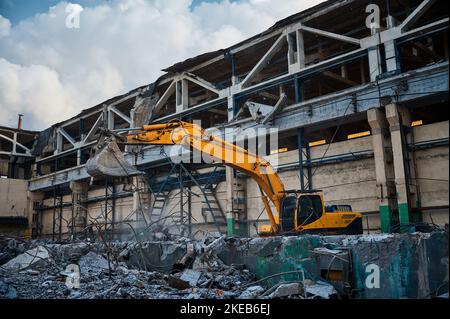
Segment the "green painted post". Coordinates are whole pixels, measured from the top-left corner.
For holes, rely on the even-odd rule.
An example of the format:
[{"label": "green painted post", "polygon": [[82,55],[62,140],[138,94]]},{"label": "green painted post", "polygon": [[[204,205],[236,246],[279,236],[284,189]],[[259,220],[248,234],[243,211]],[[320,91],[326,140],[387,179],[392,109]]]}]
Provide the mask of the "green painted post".
[{"label": "green painted post", "polygon": [[401,232],[409,232],[410,230],[410,223],[411,225],[410,216],[410,211],[408,203],[398,203],[399,214],[400,228]]},{"label": "green painted post", "polygon": [[380,205],[379,207],[380,213],[381,231],[384,233],[389,233],[391,232],[392,220],[392,215],[390,209],[388,205]]},{"label": "green painted post", "polygon": [[234,218],[230,217],[232,218],[227,218],[227,235],[230,236],[234,236],[234,222],[235,224]]}]

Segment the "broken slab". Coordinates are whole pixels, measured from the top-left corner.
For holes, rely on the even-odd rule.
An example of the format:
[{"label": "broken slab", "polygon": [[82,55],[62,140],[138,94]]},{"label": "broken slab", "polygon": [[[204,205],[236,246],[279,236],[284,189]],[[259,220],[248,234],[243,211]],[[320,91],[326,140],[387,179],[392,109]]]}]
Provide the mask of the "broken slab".
[{"label": "broken slab", "polygon": [[263,287],[259,286],[250,286],[252,287],[248,287],[244,292],[242,292],[238,298],[239,299],[255,299],[265,291],[265,290]]},{"label": "broken slab", "polygon": [[304,281],[303,286],[304,290],[306,294],[309,294],[315,297],[319,297],[323,299],[329,299],[333,296],[337,295],[337,292],[333,286],[323,281],[313,282]]},{"label": "broken slab", "polygon": [[195,271],[191,269],[187,269],[185,270],[184,270],[180,278],[180,279],[189,283],[191,287],[193,287],[197,286],[197,284],[202,274],[201,272]]},{"label": "broken slab", "polygon": [[281,298],[301,294],[301,287],[299,283],[288,283],[286,284],[282,284],[277,287],[268,297],[271,298]]},{"label": "broken slab", "polygon": [[0,267],[7,270],[20,271],[30,267],[34,265],[45,263],[50,257],[48,250],[43,246],[37,246],[37,247],[29,250],[24,253],[17,256]]},{"label": "broken slab", "polygon": [[109,268],[108,260],[106,259],[102,256],[92,251],[81,257],[79,261],[80,273],[83,275],[98,275],[104,271],[107,271]]}]

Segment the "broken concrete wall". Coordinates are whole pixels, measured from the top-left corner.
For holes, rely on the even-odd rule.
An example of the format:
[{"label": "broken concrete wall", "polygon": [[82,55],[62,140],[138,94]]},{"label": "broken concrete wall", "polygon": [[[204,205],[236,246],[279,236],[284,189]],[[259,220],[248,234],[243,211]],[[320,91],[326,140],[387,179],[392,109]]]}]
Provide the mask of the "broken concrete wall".
[{"label": "broken concrete wall", "polygon": [[[387,235],[383,237],[370,237],[355,239],[350,238],[340,241],[345,245],[351,245],[354,282],[359,298],[434,298],[448,290],[448,277],[449,273],[448,262],[449,257],[448,250],[448,233],[437,232],[430,234],[419,234]],[[380,283],[379,288],[368,288],[366,282],[369,272],[367,266],[372,264],[378,266],[380,270]]]},{"label": "broken concrete wall", "polygon": [[[449,186],[448,182],[449,170],[449,146],[440,146],[435,148],[420,150],[416,150],[414,155],[416,164],[417,180],[415,181],[419,187],[420,206],[424,207],[445,206],[449,206]],[[449,121],[447,121],[421,126],[413,128],[414,143],[420,143],[428,141],[435,141],[449,138]],[[423,214],[423,220],[430,223],[432,222],[441,225],[449,223],[449,209],[440,209],[442,210],[425,211]]]},{"label": "broken concrete wall", "polygon": [[23,236],[27,234],[27,232],[29,221],[29,209],[28,205],[29,203],[27,195],[28,182],[25,180],[12,179],[8,178],[4,179],[0,179],[0,234],[8,234],[16,236]]},{"label": "broken concrete wall", "polygon": [[6,178],[8,179],[0,179],[0,216],[28,217],[28,211],[27,194],[28,182],[25,180],[12,179]]},{"label": "broken concrete wall", "polygon": [[[350,279],[354,289],[354,298],[382,298],[387,299],[410,298],[427,298],[434,297],[439,292],[444,293],[448,282],[448,232],[435,232],[431,234],[416,233],[412,234],[349,236],[337,236],[323,237],[315,236],[256,238],[245,242],[239,241],[230,244],[218,255],[227,263],[243,264],[256,274],[258,279],[267,278],[261,285],[272,286],[283,281],[295,281],[302,280],[303,271],[307,279],[317,280],[321,274],[317,257],[314,253],[315,248],[321,247],[350,250],[352,258],[352,274]],[[373,265],[379,266],[380,274],[379,289],[366,286],[366,280],[371,273],[366,266]]]}]

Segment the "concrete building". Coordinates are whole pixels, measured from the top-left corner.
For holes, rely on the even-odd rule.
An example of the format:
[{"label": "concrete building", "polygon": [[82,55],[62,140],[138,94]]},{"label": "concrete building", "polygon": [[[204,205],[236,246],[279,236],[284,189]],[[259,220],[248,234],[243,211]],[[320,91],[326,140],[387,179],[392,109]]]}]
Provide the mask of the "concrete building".
[{"label": "concrete building", "polygon": [[[159,220],[174,234],[193,235],[206,230],[244,236],[255,234],[256,226],[267,222],[260,193],[253,180],[221,165],[175,164],[167,158],[173,147],[126,147],[126,159],[146,173],[143,178],[134,178],[131,186],[104,180],[91,180],[84,167],[102,127],[113,129],[137,127],[147,123],[162,123],[175,119],[201,122],[203,127],[235,131],[240,143],[259,142],[263,136],[248,136],[249,129],[277,129],[279,136],[277,148],[266,149],[267,159],[274,160],[287,189],[323,189],[326,203],[338,205],[346,204],[364,215],[365,232],[417,231],[426,224],[448,225],[449,214],[448,197],[449,130],[448,87],[448,10],[444,0],[369,1],[363,0],[331,0],[280,21],[266,31],[229,48],[196,56],[165,69],[165,74],[154,82],[85,110],[75,117],[57,124],[38,134],[32,147],[17,143],[15,138],[5,138],[14,145],[12,150],[0,152],[9,160],[14,157],[25,157],[18,174],[7,173],[8,179],[0,180],[2,208],[5,183],[28,183],[28,191],[15,192],[18,201],[28,203],[24,215],[28,216],[33,235],[58,240],[72,236],[85,236],[89,230],[106,229],[118,236],[128,236],[131,229],[149,228]],[[16,154],[18,146],[26,152],[21,155]]]}]

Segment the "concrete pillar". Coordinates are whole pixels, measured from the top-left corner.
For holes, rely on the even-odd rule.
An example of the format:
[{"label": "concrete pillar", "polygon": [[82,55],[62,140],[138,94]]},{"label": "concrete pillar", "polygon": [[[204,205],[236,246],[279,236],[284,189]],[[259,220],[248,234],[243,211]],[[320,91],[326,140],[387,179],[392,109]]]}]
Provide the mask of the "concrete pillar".
[{"label": "concrete pillar", "polygon": [[34,238],[38,237],[42,231],[42,220],[41,211],[37,209],[41,205],[44,198],[44,193],[39,191],[33,192],[28,191],[27,197],[28,199],[28,205],[27,217],[29,225],[28,235]]},{"label": "concrete pillar", "polygon": [[72,194],[72,212],[69,232],[77,233],[83,231],[87,225],[88,221],[88,213],[87,206],[84,201],[87,199],[88,195],[89,183],[82,181],[71,181],[69,186],[71,190]]},{"label": "concrete pillar", "polygon": [[381,231],[388,234],[391,230],[393,218],[393,211],[395,207],[395,184],[393,183],[394,175],[393,168],[392,149],[390,141],[389,128],[389,124],[384,113],[378,109],[372,109],[367,112],[369,125],[371,125],[375,165],[377,189],[378,191]]},{"label": "concrete pillar", "polygon": [[378,77],[382,72],[382,60],[380,52],[379,46],[375,46],[368,49],[369,70],[370,78],[371,82],[372,82],[376,81]]},{"label": "concrete pillar", "polygon": [[398,57],[396,45],[394,40],[389,40],[391,41],[387,41],[384,45],[385,49],[385,54],[386,66],[387,72],[398,72],[400,69],[399,57]]},{"label": "concrete pillar", "polygon": [[132,211],[135,212],[137,221],[143,221],[144,215],[149,211],[150,207],[150,194],[147,190],[147,186],[145,181],[141,176],[133,177],[133,186],[134,184],[133,193],[133,206]]},{"label": "concrete pillar", "polygon": [[408,159],[407,138],[406,133],[404,133],[405,129],[411,126],[411,119],[408,110],[401,106],[394,104],[390,104],[386,106],[386,117],[389,123],[390,127],[394,169],[395,177],[395,182],[397,194],[397,200],[399,215],[399,219],[401,230],[405,232],[410,230],[409,226],[412,222],[411,205],[413,202],[413,193],[409,182],[411,171],[409,167],[410,164]]},{"label": "concrete pillar", "polygon": [[182,79],[176,83],[176,112],[178,113],[188,109],[189,105],[188,80]]},{"label": "concrete pillar", "polygon": [[243,236],[248,236],[247,223],[245,187],[245,179],[241,178],[234,177],[234,171],[231,167],[226,167],[227,205],[226,209],[227,227],[227,234],[230,236],[236,235]]},{"label": "concrete pillar", "polygon": [[235,115],[235,100],[233,94],[233,90],[231,87],[227,101],[227,105],[228,121],[232,121],[234,119]]}]

